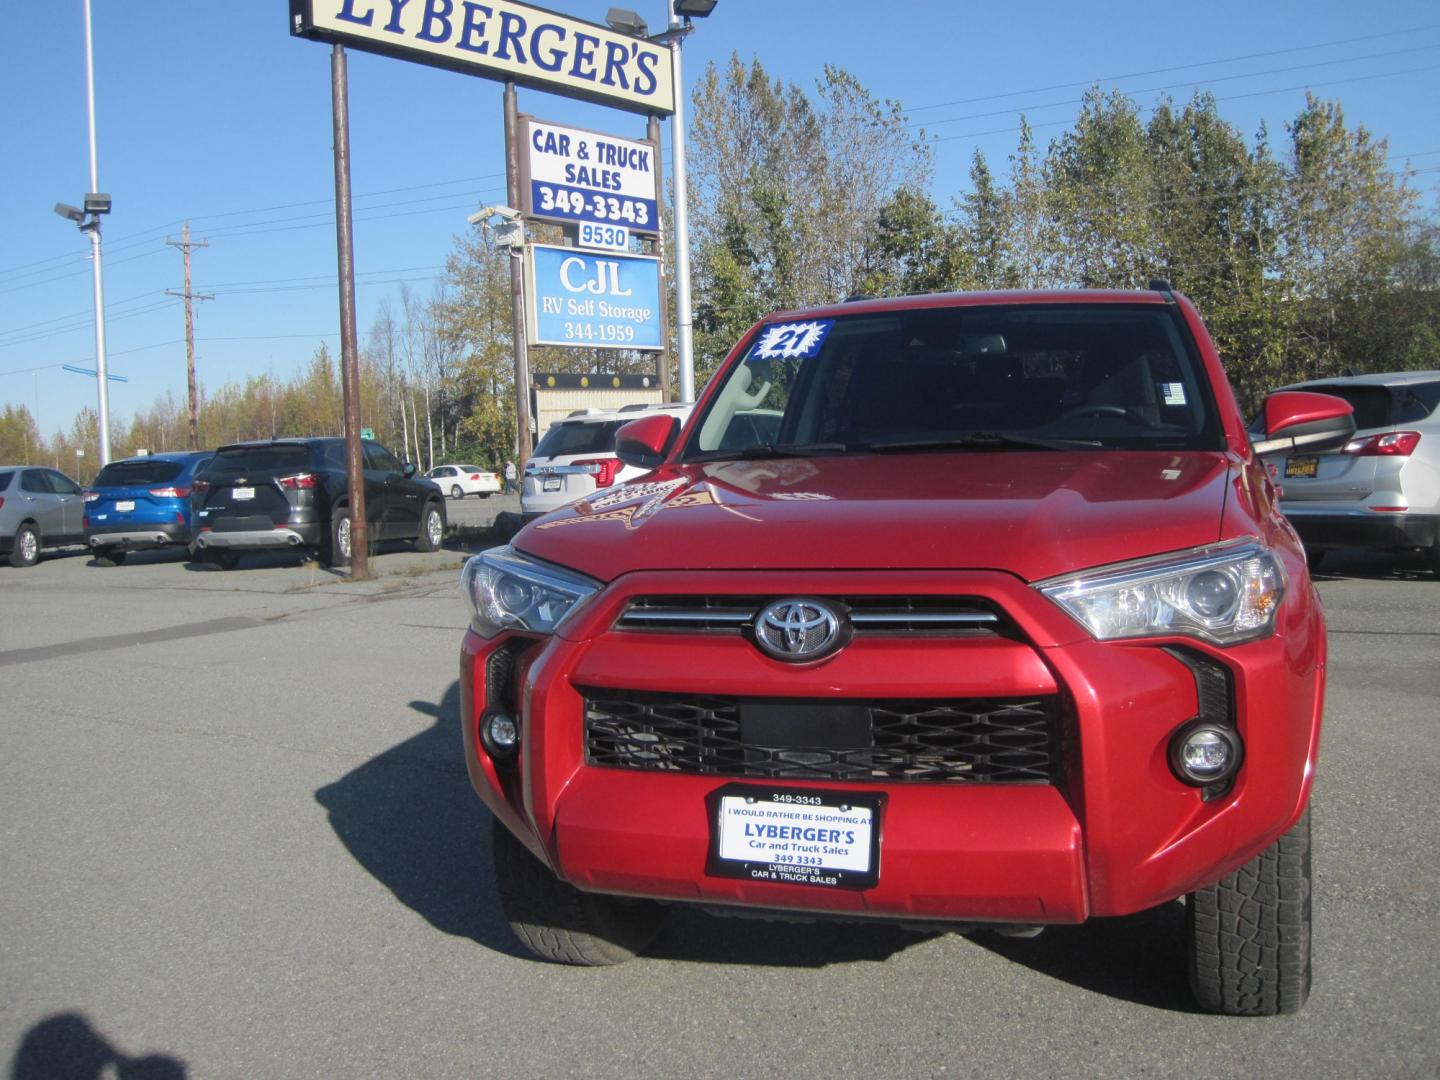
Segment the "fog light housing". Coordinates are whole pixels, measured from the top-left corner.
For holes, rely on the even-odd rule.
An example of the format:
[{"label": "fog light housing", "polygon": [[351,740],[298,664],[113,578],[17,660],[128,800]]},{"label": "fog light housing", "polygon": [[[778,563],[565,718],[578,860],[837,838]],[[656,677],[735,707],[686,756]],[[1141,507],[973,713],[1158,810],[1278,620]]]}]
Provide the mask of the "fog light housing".
[{"label": "fog light housing", "polygon": [[1237,732],[1223,725],[1201,722],[1188,725],[1180,729],[1171,740],[1169,757],[1172,770],[1179,779],[1192,786],[1207,787],[1225,782],[1235,774],[1243,758],[1243,744]]},{"label": "fog light housing", "polygon": [[482,741],[486,749],[494,759],[508,759],[517,752],[519,741],[519,730],[515,717],[505,711],[493,710],[485,713],[482,718],[480,728]]}]

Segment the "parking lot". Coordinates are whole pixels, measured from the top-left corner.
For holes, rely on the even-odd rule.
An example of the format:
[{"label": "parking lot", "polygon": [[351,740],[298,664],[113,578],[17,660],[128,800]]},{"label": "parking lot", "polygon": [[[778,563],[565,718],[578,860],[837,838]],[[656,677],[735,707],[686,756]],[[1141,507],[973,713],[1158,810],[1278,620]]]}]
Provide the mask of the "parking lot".
[{"label": "parking lot", "polygon": [[[1329,708],[1316,795],[1315,991],[1301,1015],[1270,1020],[1232,1020],[1195,1013],[1184,984],[1177,905],[1017,941],[837,925],[789,926],[678,911],[650,956],[616,969],[574,970],[531,961],[510,937],[489,881],[488,819],[469,788],[459,750],[456,656],[467,614],[455,586],[466,543],[421,556],[400,545],[372,560],[375,580],[358,583],[289,555],[250,556],[234,572],[189,565],[177,554],[139,554],[121,568],[96,568],[82,552],[50,557],[31,570],[0,569],[0,1004],[0,1036],[15,1076],[809,1076],[1435,1076],[1440,1067],[1434,1003],[1440,983],[1436,672],[1440,665],[1440,581],[1382,557],[1332,557],[1319,581],[1331,629]],[[450,523],[482,528],[515,498],[449,502]]]}]

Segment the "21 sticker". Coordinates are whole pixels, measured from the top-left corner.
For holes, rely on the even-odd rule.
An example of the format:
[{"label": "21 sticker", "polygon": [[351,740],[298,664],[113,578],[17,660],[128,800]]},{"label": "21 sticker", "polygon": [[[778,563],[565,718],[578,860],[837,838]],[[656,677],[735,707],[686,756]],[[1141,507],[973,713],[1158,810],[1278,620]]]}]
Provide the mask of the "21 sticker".
[{"label": "21 sticker", "polygon": [[818,353],[826,335],[834,323],[834,319],[799,323],[781,324],[769,327],[762,333],[752,353],[752,358],[762,359],[781,358],[810,358]]}]

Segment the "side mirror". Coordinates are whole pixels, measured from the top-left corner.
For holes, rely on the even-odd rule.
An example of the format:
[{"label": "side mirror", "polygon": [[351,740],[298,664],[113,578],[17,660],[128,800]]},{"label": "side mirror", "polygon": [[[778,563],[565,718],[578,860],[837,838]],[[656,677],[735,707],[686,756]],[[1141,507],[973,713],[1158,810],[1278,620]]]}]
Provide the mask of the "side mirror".
[{"label": "side mirror", "polygon": [[417,472],[417,467],[414,463],[406,462],[403,468],[403,474],[405,478],[413,478]]},{"label": "side mirror", "polygon": [[645,469],[653,469],[663,461],[675,433],[679,426],[678,418],[670,415],[658,414],[629,422],[620,428],[616,435],[615,452],[620,461],[628,465]]},{"label": "side mirror", "polygon": [[1255,453],[1263,455],[1280,451],[1299,450],[1322,452],[1340,448],[1350,441],[1356,429],[1352,405],[1338,397],[1321,393],[1294,391],[1281,391],[1267,396],[1264,405],[1265,438],[1253,443]]}]

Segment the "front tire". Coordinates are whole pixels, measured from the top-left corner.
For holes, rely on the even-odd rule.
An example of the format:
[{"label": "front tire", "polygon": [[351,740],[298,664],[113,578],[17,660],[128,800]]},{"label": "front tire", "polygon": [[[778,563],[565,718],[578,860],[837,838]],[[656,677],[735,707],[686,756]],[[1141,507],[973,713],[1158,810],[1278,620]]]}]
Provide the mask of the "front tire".
[{"label": "front tire", "polygon": [[26,523],[17,530],[9,557],[12,566],[18,568],[30,567],[38,562],[41,543],[40,533],[35,525]]},{"label": "front tire", "polygon": [[1308,808],[1293,828],[1250,862],[1213,886],[1191,893],[1187,899],[1185,933],[1190,985],[1199,1005],[1213,1012],[1239,1016],[1268,1016],[1298,1012],[1308,996],[1312,979],[1311,954],[1311,834]]},{"label": "front tire", "polygon": [[577,966],[608,966],[632,959],[651,943],[663,924],[665,909],[655,901],[637,900],[583,892],[555,877],[499,820],[492,820],[492,844],[495,875],[503,910],[516,937],[541,959]]},{"label": "front tire", "polygon": [[94,561],[97,566],[107,567],[123,565],[129,552],[116,549],[97,549],[94,554]]},{"label": "front tire", "polygon": [[202,548],[200,553],[203,561],[207,564],[221,570],[231,570],[236,566],[239,557],[237,552],[228,548]]},{"label": "front tire", "polygon": [[419,532],[414,542],[415,550],[422,552],[433,552],[439,550],[444,536],[444,517],[438,505],[429,502],[422,512]]}]

